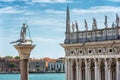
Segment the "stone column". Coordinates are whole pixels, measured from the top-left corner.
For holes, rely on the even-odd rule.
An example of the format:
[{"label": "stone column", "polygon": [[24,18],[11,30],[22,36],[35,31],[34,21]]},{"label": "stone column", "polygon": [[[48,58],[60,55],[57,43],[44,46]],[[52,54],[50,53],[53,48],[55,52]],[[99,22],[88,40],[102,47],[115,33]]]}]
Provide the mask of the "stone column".
[{"label": "stone column", "polygon": [[111,71],[109,70],[111,70],[109,65],[108,70],[108,80],[111,80]]},{"label": "stone column", "polygon": [[69,60],[65,59],[65,68],[66,80],[68,80],[68,76],[69,78],[68,73],[68,61]]},{"label": "stone column", "polygon": [[78,59],[76,59],[76,79],[79,80],[79,76],[78,65]]},{"label": "stone column", "polygon": [[108,80],[108,64],[106,58],[105,61],[105,80]]},{"label": "stone column", "polygon": [[81,72],[82,74],[81,67],[81,59],[79,59],[78,62],[78,80],[82,80],[82,75]]},{"label": "stone column", "polygon": [[26,44],[21,45],[23,44],[20,45],[14,45],[14,46],[17,50],[19,54],[20,58],[20,67],[21,73],[20,71],[21,75],[21,80],[28,80],[28,63],[31,50],[36,46],[31,44],[30,45]]},{"label": "stone column", "polygon": [[88,64],[88,80],[91,80],[91,71],[90,67],[91,65],[91,61],[89,59]]},{"label": "stone column", "polygon": [[89,66],[88,71],[88,80],[91,80],[91,71]]},{"label": "stone column", "polygon": [[68,58],[68,62],[67,66],[68,64],[67,71],[67,80],[70,80],[71,77],[69,76],[71,75],[70,71],[71,73],[70,68],[70,60]]},{"label": "stone column", "polygon": [[85,80],[88,80],[88,69],[87,60],[85,58]]},{"label": "stone column", "polygon": [[95,80],[98,80],[98,75],[97,66],[97,62],[95,58],[94,62],[95,66],[94,68],[95,76]]},{"label": "stone column", "polygon": [[96,80],[101,80],[100,68],[100,59],[98,59],[97,66],[97,77],[98,79]]},{"label": "stone column", "polygon": [[71,58],[70,65],[70,78],[71,76],[70,80],[73,80],[73,60]]},{"label": "stone column", "polygon": [[98,73],[97,71],[98,76],[97,74],[98,78],[97,76],[98,80],[101,80],[100,68],[101,67],[97,67],[98,71],[97,69]]},{"label": "stone column", "polygon": [[81,67],[79,65],[79,80],[82,80],[82,77],[81,74],[82,76],[81,71]]},{"label": "stone column", "polygon": [[116,61],[116,80],[120,80],[120,64],[118,58]]}]

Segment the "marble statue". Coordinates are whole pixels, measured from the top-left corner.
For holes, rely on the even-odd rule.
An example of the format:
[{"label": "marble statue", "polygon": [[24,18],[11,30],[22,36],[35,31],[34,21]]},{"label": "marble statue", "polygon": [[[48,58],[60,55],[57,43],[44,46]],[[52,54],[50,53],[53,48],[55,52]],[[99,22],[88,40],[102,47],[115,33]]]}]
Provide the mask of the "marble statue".
[{"label": "marble statue", "polygon": [[116,25],[119,26],[120,19],[119,18],[118,14],[116,14]]},{"label": "marble statue", "polygon": [[113,29],[115,25],[113,21],[112,26]]},{"label": "marble statue", "polygon": [[20,39],[19,39],[15,41],[9,43],[16,43],[20,44],[30,42],[32,42],[30,38],[30,40],[26,39],[26,31],[28,27],[28,25],[24,23],[23,24],[23,25],[20,32]]},{"label": "marble statue", "polygon": [[76,28],[77,33],[79,31],[78,26],[77,20],[76,22],[75,20]]},{"label": "marble statue", "polygon": [[22,26],[20,34],[20,39],[23,41],[25,41],[26,35],[26,29],[28,28],[28,24],[27,26],[24,22],[23,24],[23,28]]},{"label": "marble statue", "polygon": [[108,27],[107,18],[106,14],[105,16],[105,20],[104,24],[106,28]]},{"label": "marble statue", "polygon": [[72,21],[72,30],[74,33],[74,23]]},{"label": "marble statue", "polygon": [[86,19],[84,19],[85,26],[86,32],[88,29],[88,27]]},{"label": "marble statue", "polygon": [[95,18],[93,18],[93,20],[92,29],[95,30],[97,29],[97,22]]}]

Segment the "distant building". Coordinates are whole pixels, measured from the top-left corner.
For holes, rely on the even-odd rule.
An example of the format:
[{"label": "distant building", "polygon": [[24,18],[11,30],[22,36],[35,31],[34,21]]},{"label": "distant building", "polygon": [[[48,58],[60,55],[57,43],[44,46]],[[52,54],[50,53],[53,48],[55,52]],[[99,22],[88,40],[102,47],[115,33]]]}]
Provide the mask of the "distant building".
[{"label": "distant building", "polygon": [[46,69],[45,62],[44,60],[38,60],[36,59],[34,60],[35,59],[29,61],[29,72],[45,72]]},{"label": "distant building", "polygon": [[58,60],[54,61],[48,62],[48,72],[65,72],[65,66],[64,61],[61,60]]},{"label": "distant building", "polygon": [[2,71],[6,72],[8,68],[8,60],[7,60],[4,58],[0,58],[0,72],[4,72]]},{"label": "distant building", "polygon": [[13,72],[20,71],[19,62],[19,60],[15,59],[8,59],[1,57],[0,60],[0,72]]},{"label": "distant building", "polygon": [[[48,58],[38,59],[30,59],[29,62],[29,72],[65,72],[64,58],[63,60],[63,58],[57,59],[53,59],[46,57]],[[19,61],[21,60],[13,58],[9,59],[4,57],[0,57],[0,73],[10,73],[8,72],[12,73],[10,72],[14,73],[18,72],[16,73],[20,72],[20,65]]]}]

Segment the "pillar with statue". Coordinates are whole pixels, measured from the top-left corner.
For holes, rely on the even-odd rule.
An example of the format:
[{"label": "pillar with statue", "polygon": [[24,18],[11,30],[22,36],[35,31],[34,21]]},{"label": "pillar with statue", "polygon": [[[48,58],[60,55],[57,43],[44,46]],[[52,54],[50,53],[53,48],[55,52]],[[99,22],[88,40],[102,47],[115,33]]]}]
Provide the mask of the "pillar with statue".
[{"label": "pillar with statue", "polygon": [[[20,32],[20,39],[19,39],[15,41],[9,43],[15,43],[14,47],[15,47],[19,54],[20,58],[20,66],[21,80],[28,80],[28,67],[29,63],[28,65],[30,54],[32,50],[32,49],[36,46],[32,44],[32,39],[31,41],[30,33],[28,27],[29,26],[25,23],[24,22]],[[30,39],[28,39],[26,38],[27,32],[28,29],[28,32]]]}]

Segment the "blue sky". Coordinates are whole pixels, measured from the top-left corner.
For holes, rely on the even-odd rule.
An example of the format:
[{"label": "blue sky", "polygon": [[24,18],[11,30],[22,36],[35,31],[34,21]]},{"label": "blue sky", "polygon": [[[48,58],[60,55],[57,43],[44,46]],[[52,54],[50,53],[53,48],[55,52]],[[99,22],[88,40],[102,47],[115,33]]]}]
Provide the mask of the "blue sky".
[{"label": "blue sky", "polygon": [[92,17],[96,18],[97,22],[98,28],[104,28],[104,15],[107,15],[108,17],[108,24],[110,28],[113,21],[114,23],[115,19],[115,15],[116,13],[120,14],[120,0],[69,0],[69,2],[65,0],[0,0],[0,56],[4,56],[8,55],[13,56],[17,56],[18,54],[13,45],[9,44],[9,42],[19,39],[20,30],[22,26],[22,22],[23,24],[26,20],[29,27],[31,35],[33,42],[36,46],[33,50],[31,54],[31,57],[38,58],[49,57],[53,58],[64,57],[65,55],[64,49],[59,45],[59,44],[64,42],[65,34],[64,36],[65,30],[66,9],[66,5],[69,4],[70,10],[71,22],[77,21],[79,25],[79,30],[84,30],[84,19],[86,19],[88,23],[89,29],[91,29],[92,21]]}]

